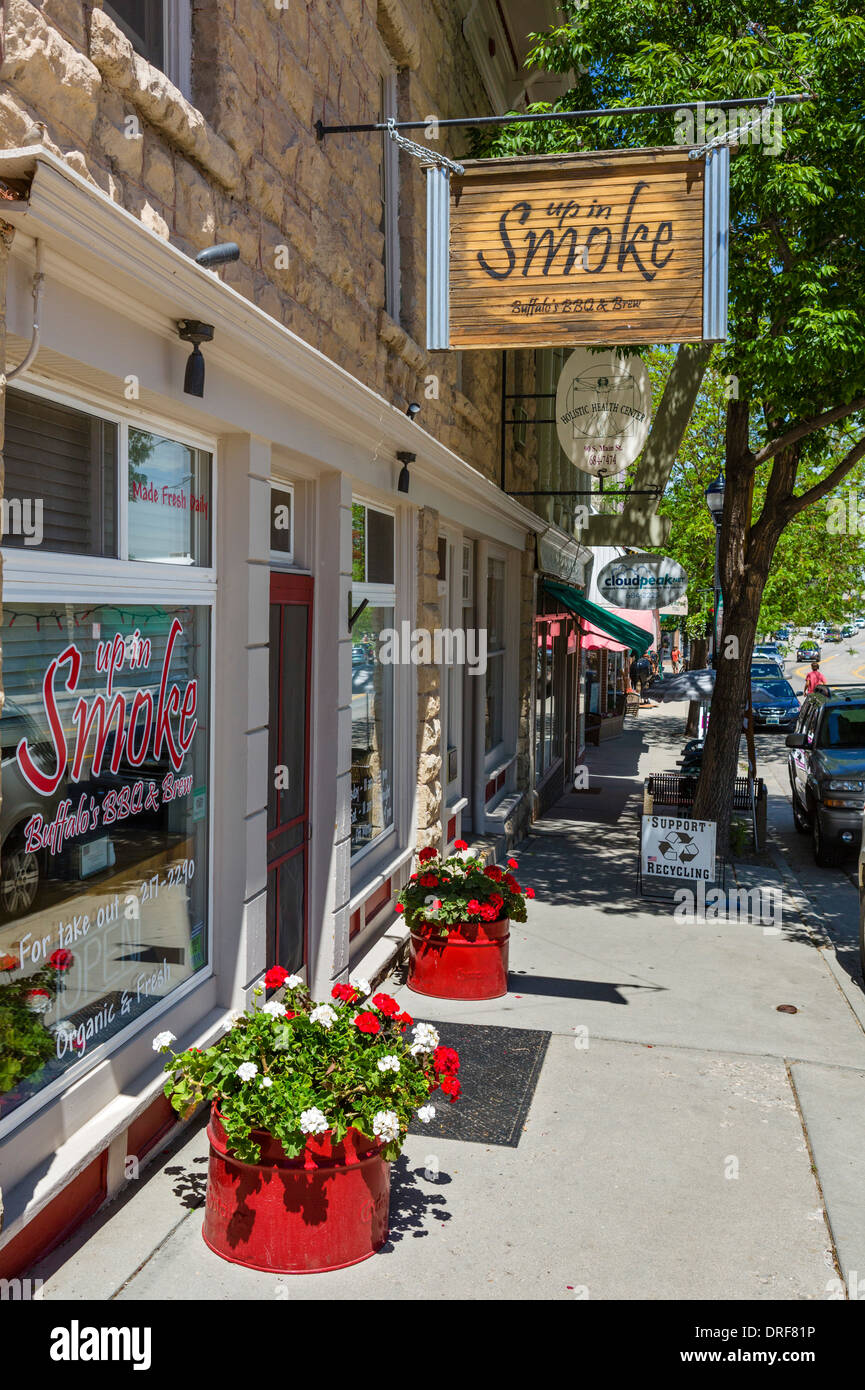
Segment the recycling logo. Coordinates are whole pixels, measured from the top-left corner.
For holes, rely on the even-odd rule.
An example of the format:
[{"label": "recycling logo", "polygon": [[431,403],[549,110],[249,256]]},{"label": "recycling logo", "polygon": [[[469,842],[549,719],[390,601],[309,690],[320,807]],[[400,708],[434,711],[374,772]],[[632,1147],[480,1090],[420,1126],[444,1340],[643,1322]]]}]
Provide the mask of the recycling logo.
[{"label": "recycling logo", "polygon": [[667,838],[659,842],[658,849],[661,856],[666,862],[688,864],[699,857],[700,851],[694,841],[692,836],[685,832],[673,830],[669,832]]}]

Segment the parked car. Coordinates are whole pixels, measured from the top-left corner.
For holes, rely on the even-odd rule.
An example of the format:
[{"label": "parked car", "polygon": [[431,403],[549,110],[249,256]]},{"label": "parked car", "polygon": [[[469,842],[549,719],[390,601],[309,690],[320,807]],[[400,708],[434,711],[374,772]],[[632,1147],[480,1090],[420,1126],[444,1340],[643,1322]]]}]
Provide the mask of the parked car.
[{"label": "parked car", "polygon": [[801,834],[811,833],[815,860],[820,867],[837,863],[846,849],[861,837],[861,822],[865,801],[865,687],[822,686],[805,698],[795,729],[786,739],[794,824]]},{"label": "parked car", "polygon": [[855,630],[853,626],[848,624],[841,628],[841,635],[843,639],[853,638]]},{"label": "parked car", "polygon": [[821,655],[821,649],[819,644],[816,640],[806,638],[801,641],[797,647],[796,658],[797,661],[809,661],[816,658],[819,662]]},{"label": "parked car", "polygon": [[865,628],[865,618],[857,617],[854,621],[854,625],[857,630]]},{"label": "parked car", "polygon": [[800,713],[799,701],[790,683],[785,679],[769,679],[759,676],[755,677],[752,670],[752,705],[755,729],[783,728],[789,731],[794,729]]},{"label": "parked car", "polygon": [[756,645],[753,650],[752,659],[761,658],[780,662],[784,659],[779,643],[774,642],[760,643]]},{"label": "parked car", "polygon": [[827,642],[840,642],[842,639],[842,634],[840,629],[831,625],[825,632],[824,640]]}]

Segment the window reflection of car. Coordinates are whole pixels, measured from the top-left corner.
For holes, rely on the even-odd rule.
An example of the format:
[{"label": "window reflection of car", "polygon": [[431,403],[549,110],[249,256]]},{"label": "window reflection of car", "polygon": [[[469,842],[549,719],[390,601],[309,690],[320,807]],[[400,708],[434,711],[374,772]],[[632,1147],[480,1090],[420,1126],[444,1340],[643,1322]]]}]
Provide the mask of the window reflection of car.
[{"label": "window reflection of car", "polygon": [[375,686],[375,655],[372,649],[359,644],[352,649],[352,694],[373,693]]},{"label": "window reflection of car", "polygon": [[52,744],[39,730],[34,720],[17,704],[10,702],[4,706],[0,720],[0,737],[2,741],[2,802],[0,806],[0,913],[4,917],[24,917],[33,907],[46,881],[47,851],[27,851],[24,829],[35,813],[40,815],[50,824],[59,802],[69,794],[65,776],[55,793],[49,797],[42,796],[29,785],[19,767],[15,752],[22,738],[27,740],[28,747],[37,764],[47,772],[54,769]]}]

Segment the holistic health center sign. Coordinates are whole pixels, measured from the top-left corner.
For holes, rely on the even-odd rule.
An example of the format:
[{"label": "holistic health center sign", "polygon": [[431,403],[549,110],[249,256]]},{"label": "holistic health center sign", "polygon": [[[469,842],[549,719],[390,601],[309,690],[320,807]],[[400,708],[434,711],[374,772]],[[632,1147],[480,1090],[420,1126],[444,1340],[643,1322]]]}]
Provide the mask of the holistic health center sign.
[{"label": "holistic health center sign", "polygon": [[642,817],[641,836],[641,871],[644,878],[711,881],[715,876],[716,822],[649,814]]},{"label": "holistic health center sign", "polygon": [[729,149],[718,149],[708,158],[689,159],[688,148],[676,147],[465,161],[462,175],[437,167],[428,169],[427,349],[506,348],[551,346],[722,341],[726,336]]},{"label": "holistic health center sign", "polygon": [[651,554],[638,554],[619,557],[608,563],[597,576],[597,586],[600,596],[613,606],[626,609],[652,610],[666,607],[686,595],[688,586],[688,574],[679,563],[668,557]]},{"label": "holistic health center sign", "polygon": [[616,476],[636,459],[646,441],[651,421],[652,392],[648,372],[639,356],[622,357],[615,352],[596,353],[579,348],[564,363],[557,386],[555,412],[558,437],[563,450],[575,467],[599,477]]}]

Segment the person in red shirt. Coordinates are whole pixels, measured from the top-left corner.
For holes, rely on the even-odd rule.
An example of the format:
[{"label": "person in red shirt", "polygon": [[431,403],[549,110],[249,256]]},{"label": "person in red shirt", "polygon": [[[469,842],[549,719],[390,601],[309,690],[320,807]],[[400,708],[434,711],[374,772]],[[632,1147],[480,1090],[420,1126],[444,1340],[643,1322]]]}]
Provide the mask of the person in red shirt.
[{"label": "person in red shirt", "polygon": [[816,658],[811,660],[811,671],[807,674],[805,682],[805,693],[810,694],[821,684],[826,684],[825,679],[819,668],[819,662]]}]

